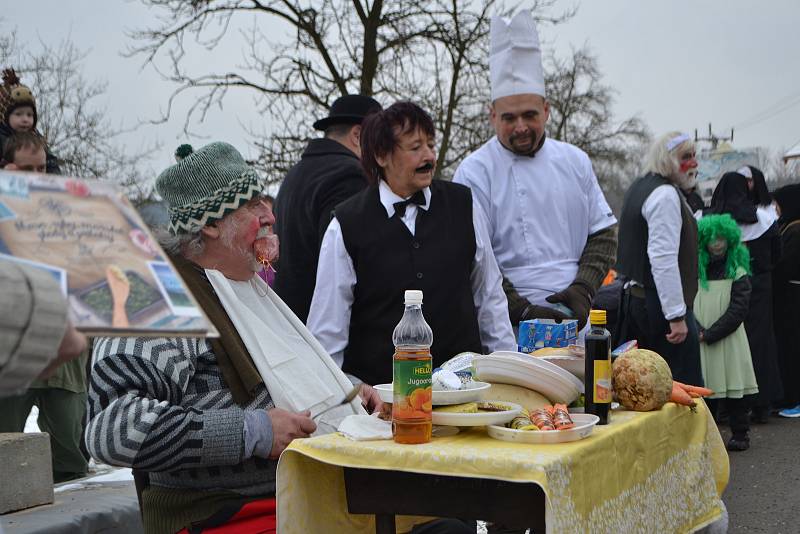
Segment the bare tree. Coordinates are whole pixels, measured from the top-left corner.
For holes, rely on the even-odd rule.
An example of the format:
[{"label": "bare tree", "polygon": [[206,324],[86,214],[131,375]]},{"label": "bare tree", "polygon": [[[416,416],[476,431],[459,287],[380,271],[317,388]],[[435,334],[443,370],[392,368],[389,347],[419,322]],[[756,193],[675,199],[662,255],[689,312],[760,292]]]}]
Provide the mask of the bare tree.
[{"label": "bare tree", "polygon": [[550,56],[547,63],[546,85],[551,114],[547,126],[547,136],[576,145],[589,155],[600,183],[612,208],[616,211],[620,208],[625,189],[636,176],[645,150],[650,141],[650,134],[644,122],[635,116],[616,122],[613,114],[614,91],[610,86],[603,84],[596,57],[585,48],[573,50],[571,55],[562,59]]},{"label": "bare tree", "polygon": [[[220,105],[230,90],[245,89],[256,95],[259,111],[271,117],[272,131],[250,131],[261,154],[258,162],[274,181],[280,180],[311,134],[311,118],[323,116],[335,97],[354,92],[375,96],[382,100],[410,99],[420,103],[431,113],[441,134],[437,173],[448,177],[462,158],[490,136],[485,118],[486,105],[489,99],[487,58],[490,14],[499,9],[496,1],[443,0],[388,2],[381,0],[190,0],[141,0],[161,12],[159,23],[153,28],[132,32],[135,44],[128,53],[145,57],[145,62],[155,65],[164,58],[169,66],[159,72],[177,85],[160,120],[168,119],[176,99],[189,92],[194,99],[183,125],[188,134],[192,119],[202,121],[211,106]],[[225,37],[235,17],[249,16],[254,20],[250,30],[243,32],[247,46],[244,64],[214,72],[190,73],[184,62],[191,43],[212,49]],[[531,8],[540,23],[558,24],[571,17],[574,9],[553,14],[554,0],[536,0]],[[262,29],[261,21],[279,21],[297,35],[290,43],[281,43]]]},{"label": "bare tree", "polygon": [[119,137],[128,130],[111,125],[106,109],[98,103],[106,91],[107,83],[100,81],[88,81],[83,74],[83,62],[87,53],[80,50],[67,38],[56,45],[40,42],[40,51],[19,50],[16,31],[0,36],[0,65],[13,67],[23,83],[31,88],[36,99],[38,119],[37,128],[47,140],[49,150],[58,157],[62,173],[87,178],[111,179],[121,184],[134,201],[150,197],[153,188],[144,177],[139,162],[154,149],[154,144],[132,150],[118,143]]}]

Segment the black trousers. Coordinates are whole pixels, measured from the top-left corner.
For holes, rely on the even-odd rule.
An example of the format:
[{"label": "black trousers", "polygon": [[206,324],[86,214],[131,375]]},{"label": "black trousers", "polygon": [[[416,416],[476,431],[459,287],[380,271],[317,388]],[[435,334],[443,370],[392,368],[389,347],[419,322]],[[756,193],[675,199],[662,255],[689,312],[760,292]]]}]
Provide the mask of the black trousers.
[{"label": "black trousers", "polygon": [[675,380],[692,385],[703,385],[697,325],[692,311],[688,310],[685,319],[688,330],[687,338],[681,344],[673,344],[667,341],[666,336],[670,331],[670,323],[664,316],[656,289],[644,289],[644,297],[634,296],[627,289],[623,294],[620,305],[619,326],[616,333],[616,344],[633,339],[637,339],[639,347],[655,351],[665,359],[669,366]]},{"label": "black trousers", "polygon": [[741,438],[747,436],[749,429],[749,413],[750,407],[753,401],[752,396],[745,396],[742,398],[706,399],[709,409],[716,418],[719,410],[723,408],[727,411],[729,424],[732,433],[734,438]]}]

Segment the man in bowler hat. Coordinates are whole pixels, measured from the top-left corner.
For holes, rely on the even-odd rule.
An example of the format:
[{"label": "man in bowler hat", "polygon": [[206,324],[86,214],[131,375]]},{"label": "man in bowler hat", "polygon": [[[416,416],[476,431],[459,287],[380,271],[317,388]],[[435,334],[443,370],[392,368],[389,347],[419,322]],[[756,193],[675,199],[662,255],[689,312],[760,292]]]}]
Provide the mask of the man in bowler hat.
[{"label": "man in bowler hat", "polygon": [[330,108],[328,116],[316,121],[312,127],[324,133],[324,137],[310,140],[298,163],[291,168],[281,185],[274,207],[276,220],[275,229],[281,240],[281,257],[274,287],[275,291],[302,321],[306,322],[315,285],[319,250],[323,235],[330,221],[334,207],[367,187],[367,182],[360,163],[360,144],[361,122],[369,114],[381,109],[380,104],[371,97],[359,95],[346,95],[335,100]]}]

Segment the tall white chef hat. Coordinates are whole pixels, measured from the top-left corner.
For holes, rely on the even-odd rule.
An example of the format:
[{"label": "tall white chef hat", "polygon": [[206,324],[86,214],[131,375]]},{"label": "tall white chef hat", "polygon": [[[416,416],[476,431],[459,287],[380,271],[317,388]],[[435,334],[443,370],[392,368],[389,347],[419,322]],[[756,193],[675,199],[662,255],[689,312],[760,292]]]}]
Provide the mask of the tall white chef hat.
[{"label": "tall white chef hat", "polygon": [[533,18],[529,11],[522,10],[509,20],[496,16],[492,18],[490,32],[490,53],[489,57],[492,101],[502,97],[521,94],[535,94],[545,96],[544,76],[539,38]]}]

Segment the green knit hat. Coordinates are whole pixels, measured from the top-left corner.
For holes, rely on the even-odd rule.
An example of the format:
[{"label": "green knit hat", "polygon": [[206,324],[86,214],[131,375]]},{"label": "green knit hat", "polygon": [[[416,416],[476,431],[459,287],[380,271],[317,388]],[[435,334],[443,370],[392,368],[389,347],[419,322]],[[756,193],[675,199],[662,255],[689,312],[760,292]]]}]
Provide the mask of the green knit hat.
[{"label": "green knit hat", "polygon": [[222,142],[214,142],[187,156],[176,164],[163,171],[156,181],[156,190],[167,204],[170,218],[169,231],[174,234],[194,232],[234,211],[262,192],[266,184],[245,161],[239,152],[232,145]]}]

